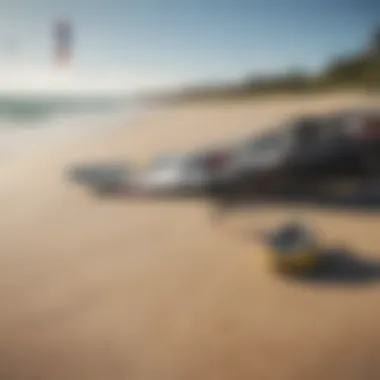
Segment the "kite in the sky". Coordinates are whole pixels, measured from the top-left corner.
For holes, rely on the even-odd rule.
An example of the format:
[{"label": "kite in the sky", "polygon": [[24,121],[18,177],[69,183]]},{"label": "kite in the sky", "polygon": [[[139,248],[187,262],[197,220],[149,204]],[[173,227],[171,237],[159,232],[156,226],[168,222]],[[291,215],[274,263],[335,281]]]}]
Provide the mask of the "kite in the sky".
[{"label": "kite in the sky", "polygon": [[59,21],[55,23],[53,33],[54,31],[54,43],[55,41],[54,49],[54,61],[60,66],[69,64],[71,60],[72,54],[72,29],[71,24],[67,21],[63,20],[59,20]]}]

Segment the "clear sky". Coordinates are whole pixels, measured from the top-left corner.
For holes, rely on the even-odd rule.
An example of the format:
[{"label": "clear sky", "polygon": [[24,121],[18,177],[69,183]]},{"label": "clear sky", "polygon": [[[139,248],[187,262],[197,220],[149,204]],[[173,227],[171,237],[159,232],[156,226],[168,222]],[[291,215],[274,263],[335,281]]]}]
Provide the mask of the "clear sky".
[{"label": "clear sky", "polygon": [[[286,70],[295,67],[317,70],[332,57],[342,54],[350,54],[361,48],[380,21],[380,0],[0,0],[0,91],[129,91],[210,81],[239,79],[249,74],[256,74]],[[57,69],[52,64],[52,22],[62,16],[70,19],[75,30],[74,57],[69,69]]]}]

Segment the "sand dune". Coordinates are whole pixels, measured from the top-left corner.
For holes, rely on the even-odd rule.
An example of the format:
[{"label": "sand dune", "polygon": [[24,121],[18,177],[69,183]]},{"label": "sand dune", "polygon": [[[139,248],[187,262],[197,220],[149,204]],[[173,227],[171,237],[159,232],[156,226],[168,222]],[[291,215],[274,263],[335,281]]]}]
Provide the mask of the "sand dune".
[{"label": "sand dune", "polygon": [[[208,206],[199,202],[135,202],[124,199],[105,200],[97,199],[64,181],[61,173],[70,163],[103,158],[123,157],[143,160],[163,151],[188,149],[258,132],[261,128],[298,113],[326,111],[353,106],[380,105],[380,99],[373,96],[348,94],[300,98],[186,105],[162,110],[138,121],[130,129],[122,128],[37,151],[22,159],[6,162],[0,172],[0,203],[2,214],[0,227],[0,379],[80,380],[91,379],[309,379],[380,379],[380,333],[376,325],[380,318],[380,278],[364,279],[358,283],[349,277],[334,283],[307,283],[277,277],[266,270],[262,249],[252,233],[257,229],[269,228],[288,216],[292,209],[264,207],[251,212],[236,213],[219,225],[212,225]],[[347,244],[361,260],[380,261],[380,220],[379,216],[305,208],[298,211],[317,228],[326,244]]]}]

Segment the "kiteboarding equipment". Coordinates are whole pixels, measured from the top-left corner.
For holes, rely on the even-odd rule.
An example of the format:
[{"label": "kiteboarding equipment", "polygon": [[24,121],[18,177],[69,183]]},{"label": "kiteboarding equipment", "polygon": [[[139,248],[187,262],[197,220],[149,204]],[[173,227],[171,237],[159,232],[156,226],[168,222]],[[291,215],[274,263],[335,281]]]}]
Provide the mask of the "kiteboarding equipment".
[{"label": "kiteboarding equipment", "polygon": [[67,173],[67,177],[70,181],[83,186],[89,189],[94,193],[98,195],[105,196],[119,194],[127,189],[130,175],[132,174],[128,163],[124,162],[114,162],[108,162],[87,164],[77,165],[70,167]]},{"label": "kiteboarding equipment", "polygon": [[319,265],[321,257],[319,243],[315,233],[303,223],[292,221],[281,226],[267,236],[265,240],[265,248],[270,268],[277,272],[292,273],[301,273],[308,272],[315,269]]},{"label": "kiteboarding equipment", "polygon": [[70,63],[72,55],[72,45],[73,35],[71,23],[66,20],[63,19],[56,21],[53,27],[54,45],[54,52],[53,50],[54,61],[58,66],[67,65]]}]

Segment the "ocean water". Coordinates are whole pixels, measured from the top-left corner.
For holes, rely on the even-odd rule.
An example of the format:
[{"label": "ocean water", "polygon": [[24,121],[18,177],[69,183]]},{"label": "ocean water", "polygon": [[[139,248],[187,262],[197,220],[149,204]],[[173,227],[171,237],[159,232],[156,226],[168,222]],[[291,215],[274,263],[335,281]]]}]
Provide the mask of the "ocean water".
[{"label": "ocean water", "polygon": [[148,107],[137,100],[131,99],[111,97],[97,98],[91,97],[66,97],[0,96],[0,156],[18,154],[53,140],[74,138],[80,134],[89,133],[106,128],[119,127],[123,125],[127,126],[133,118],[141,114]]}]

